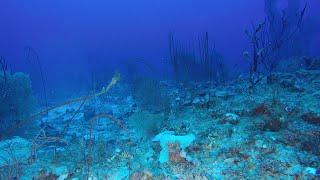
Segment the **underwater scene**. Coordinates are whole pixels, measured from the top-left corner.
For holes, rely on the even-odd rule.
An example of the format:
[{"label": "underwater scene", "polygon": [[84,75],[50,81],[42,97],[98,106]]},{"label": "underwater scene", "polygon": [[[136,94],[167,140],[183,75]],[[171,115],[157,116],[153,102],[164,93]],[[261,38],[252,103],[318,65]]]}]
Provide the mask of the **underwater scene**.
[{"label": "underwater scene", "polygon": [[0,180],[236,180],[241,179],[258,180],[263,179],[320,180],[320,0],[235,0],[231,1],[205,0],[124,0],[120,1],[110,0],[0,0]]}]

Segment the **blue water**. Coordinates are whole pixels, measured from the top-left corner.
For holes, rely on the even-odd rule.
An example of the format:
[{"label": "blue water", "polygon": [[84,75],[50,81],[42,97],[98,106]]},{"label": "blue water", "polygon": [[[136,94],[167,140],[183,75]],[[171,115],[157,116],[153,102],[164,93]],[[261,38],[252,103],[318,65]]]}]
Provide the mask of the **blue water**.
[{"label": "blue water", "polygon": [[213,1],[208,0],[156,1],[140,0],[136,1],[34,0],[25,1],[13,0],[2,0],[0,7],[0,179],[298,179],[315,179],[320,177],[320,92],[320,1],[314,0]]}]

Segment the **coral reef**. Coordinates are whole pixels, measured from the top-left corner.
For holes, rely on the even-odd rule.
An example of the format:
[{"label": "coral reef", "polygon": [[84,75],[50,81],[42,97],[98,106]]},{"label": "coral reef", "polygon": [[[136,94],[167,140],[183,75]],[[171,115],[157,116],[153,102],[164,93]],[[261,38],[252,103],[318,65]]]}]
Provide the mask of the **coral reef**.
[{"label": "coral reef", "polygon": [[[22,178],[43,177],[90,179],[241,179],[309,178],[317,178],[319,169],[320,129],[318,122],[318,117],[320,106],[318,102],[320,97],[317,91],[319,87],[320,72],[313,70],[301,70],[290,73],[273,73],[271,82],[270,77],[264,77],[255,87],[254,91],[248,89],[248,82],[245,77],[241,76],[224,86],[213,87],[203,82],[184,84],[171,84],[165,81],[171,108],[169,112],[154,112],[144,110],[131,96],[130,86],[124,83],[119,84],[113,94],[107,97],[98,97],[86,100],[85,107],[81,101],[55,108],[48,112],[48,116],[43,118],[49,125],[32,139],[27,140],[26,154],[17,161],[11,161],[10,166],[1,166],[1,173],[8,169]],[[295,91],[287,82],[300,85],[304,90]]]}]

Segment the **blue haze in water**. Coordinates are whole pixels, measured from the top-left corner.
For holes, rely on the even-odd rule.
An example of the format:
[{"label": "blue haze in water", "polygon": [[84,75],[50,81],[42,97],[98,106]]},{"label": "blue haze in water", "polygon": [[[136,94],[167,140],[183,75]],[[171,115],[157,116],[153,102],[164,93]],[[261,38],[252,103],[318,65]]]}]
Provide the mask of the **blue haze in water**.
[{"label": "blue haze in water", "polygon": [[[0,8],[0,160],[0,179],[140,179],[238,179],[319,178],[320,170],[320,2],[316,0],[227,0],[223,1],[211,0],[185,1],[165,0],[93,0],[89,1],[81,0],[1,0]],[[109,85],[110,91],[107,87],[112,78],[117,82]]]}]

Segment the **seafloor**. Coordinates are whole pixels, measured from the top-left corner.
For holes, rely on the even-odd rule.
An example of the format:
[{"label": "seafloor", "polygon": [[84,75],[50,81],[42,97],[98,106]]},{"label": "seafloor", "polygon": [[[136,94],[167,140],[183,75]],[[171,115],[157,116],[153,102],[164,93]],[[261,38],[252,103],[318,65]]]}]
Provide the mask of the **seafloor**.
[{"label": "seafloor", "polygon": [[[139,106],[131,95],[129,85],[120,81],[106,96],[95,98],[82,104],[73,104],[50,111],[48,116],[41,119],[48,124],[36,137],[31,136],[38,127],[30,126],[28,132],[31,138],[14,137],[10,140],[2,141],[0,145],[1,162],[3,166],[7,161],[18,162],[20,168],[19,172],[23,179],[113,179],[117,180],[126,179],[189,179],[314,179],[319,178],[320,169],[320,71],[314,70],[302,70],[292,73],[277,73],[262,80],[254,89],[248,90],[248,82],[247,77],[241,76],[229,83],[215,87],[208,83],[183,83],[177,84],[165,81],[161,82],[161,88],[165,89],[170,100],[169,110],[148,110]],[[14,171],[14,167],[2,166],[1,171],[5,180],[9,171]],[[40,119],[29,124],[40,123]],[[114,118],[106,117],[111,114]]]}]

